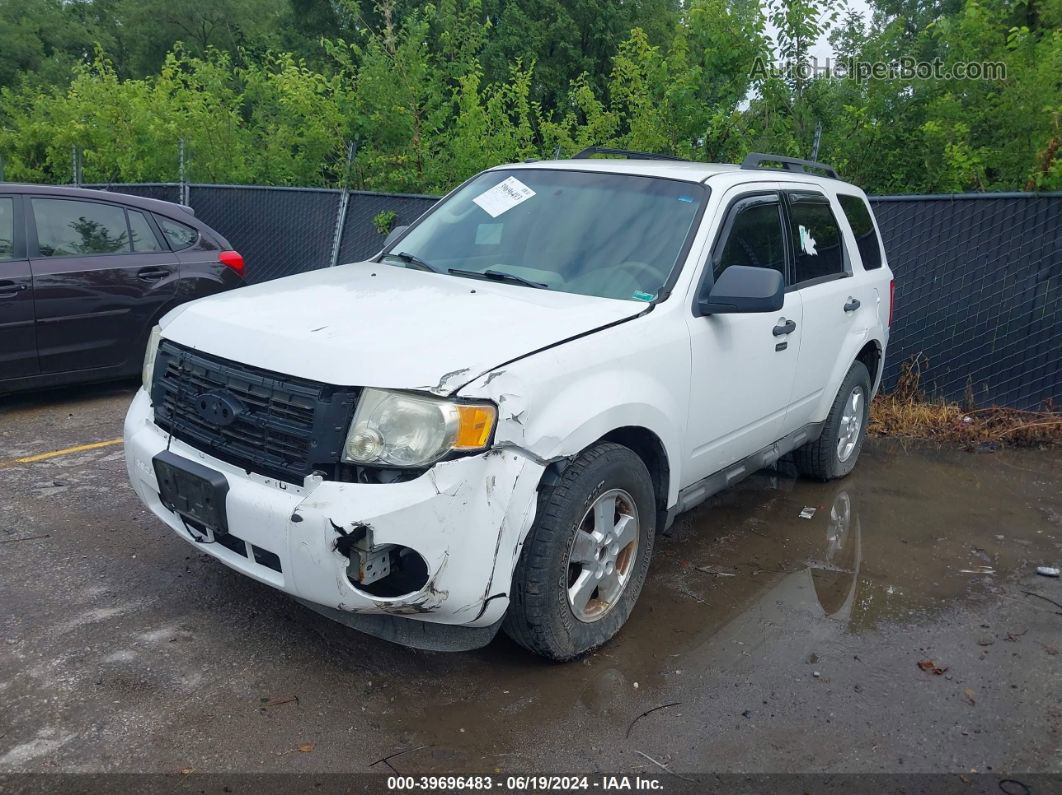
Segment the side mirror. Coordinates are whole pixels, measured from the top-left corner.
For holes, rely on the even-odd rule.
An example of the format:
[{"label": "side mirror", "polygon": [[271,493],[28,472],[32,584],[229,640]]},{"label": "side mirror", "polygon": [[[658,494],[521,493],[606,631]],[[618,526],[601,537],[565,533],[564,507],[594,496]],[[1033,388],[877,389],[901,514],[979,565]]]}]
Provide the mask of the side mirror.
[{"label": "side mirror", "polygon": [[384,241],[383,248],[386,249],[400,237],[410,227],[407,225],[401,225],[395,227],[389,232]]},{"label": "side mirror", "polygon": [[699,315],[738,313],[764,313],[778,311],[784,306],[784,282],[781,272],[768,268],[741,266],[732,266],[725,269],[708,294],[700,298],[697,305]]}]

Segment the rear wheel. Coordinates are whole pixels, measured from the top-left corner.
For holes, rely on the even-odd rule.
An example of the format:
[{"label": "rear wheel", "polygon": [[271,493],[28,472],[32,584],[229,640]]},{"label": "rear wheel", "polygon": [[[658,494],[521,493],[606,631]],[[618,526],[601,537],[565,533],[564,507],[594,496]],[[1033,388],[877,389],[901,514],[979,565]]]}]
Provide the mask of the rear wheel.
[{"label": "rear wheel", "polygon": [[642,460],[628,448],[612,443],[602,443],[584,452],[564,470],[558,482],[541,490],[536,521],[530,530],[514,574],[510,604],[503,628],[516,642],[534,652],[556,660],[569,660],[608,642],[626,622],[644,583],[655,535],[655,497],[651,478]]},{"label": "rear wheel", "polygon": [[869,403],[871,384],[869,372],[863,362],[855,361],[852,366],[838,392],[819,438],[794,452],[795,463],[801,474],[824,481],[846,476],[854,467],[865,439],[869,415]]}]

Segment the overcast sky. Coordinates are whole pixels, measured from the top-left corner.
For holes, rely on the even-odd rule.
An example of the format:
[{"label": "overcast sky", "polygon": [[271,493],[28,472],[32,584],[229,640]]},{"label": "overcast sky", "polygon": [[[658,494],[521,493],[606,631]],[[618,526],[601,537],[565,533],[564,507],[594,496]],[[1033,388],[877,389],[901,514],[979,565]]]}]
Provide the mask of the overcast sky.
[{"label": "overcast sky", "polygon": [[[811,53],[821,64],[825,58],[833,58],[833,51],[828,41],[824,37],[812,48]],[[862,14],[864,18],[869,18],[870,13],[867,0],[848,0],[846,5],[848,9],[855,10]],[[768,21],[768,30],[773,39],[774,36],[774,29]]]}]

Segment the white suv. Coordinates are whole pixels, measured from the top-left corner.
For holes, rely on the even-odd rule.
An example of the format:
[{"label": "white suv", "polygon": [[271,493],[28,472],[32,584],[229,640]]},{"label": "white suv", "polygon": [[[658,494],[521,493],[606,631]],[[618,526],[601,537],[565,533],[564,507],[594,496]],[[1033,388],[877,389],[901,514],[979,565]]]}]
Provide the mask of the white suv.
[{"label": "white suv", "polygon": [[465,650],[487,644],[500,627],[530,650],[564,661],[606,642],[625,624],[643,587],[656,533],[706,497],[791,452],[803,474],[826,480],[851,472],[864,439],[869,402],[879,383],[892,310],[892,279],[865,194],[820,164],[752,154],[740,168],[624,152],[628,159],[592,158],[507,165],[481,173],[456,189],[410,227],[395,230],[372,260],[314,271],[185,304],[169,313],[154,332],[144,367],[144,385],[127,413],[125,439],[129,476],[139,497],[172,530],[226,564],[352,627],[411,646]]}]

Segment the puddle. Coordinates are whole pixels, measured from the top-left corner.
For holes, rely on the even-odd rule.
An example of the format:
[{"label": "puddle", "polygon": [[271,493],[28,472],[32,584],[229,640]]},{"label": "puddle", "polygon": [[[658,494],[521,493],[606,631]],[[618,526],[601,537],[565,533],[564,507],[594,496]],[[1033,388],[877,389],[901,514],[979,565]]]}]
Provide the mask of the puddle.
[{"label": "puddle", "polygon": [[[799,479],[790,468],[761,472],[684,516],[657,542],[649,578],[631,620],[613,642],[573,664],[555,664],[536,658],[501,636],[486,648],[467,654],[430,653],[399,647],[328,621],[270,589],[193,552],[147,517],[126,488],[109,501],[87,502],[36,528],[58,539],[75,519],[77,537],[92,540],[69,555],[55,555],[54,547],[17,545],[19,575],[0,582],[9,610],[0,655],[6,733],[0,751],[7,766],[26,769],[309,771],[440,773],[483,771],[584,772],[594,770],[658,773],[645,754],[680,771],[888,771],[997,769],[1034,770],[1057,767],[1057,735],[1062,719],[1057,683],[1061,620],[1052,604],[1022,595],[1033,590],[1062,603],[1059,581],[1035,576],[1035,567],[1062,562],[1062,453],[1029,451],[981,455],[872,442],[851,477],[827,485]],[[940,664],[941,676],[917,668],[925,658]],[[316,743],[313,753],[291,752],[306,741]],[[125,474],[102,472],[108,485]]]},{"label": "puddle", "polygon": [[[682,517],[657,543],[651,573],[630,622],[615,641],[579,662],[560,666],[537,661],[504,639],[466,658],[463,667],[436,656],[418,662],[418,668],[383,720],[386,726],[410,733],[414,745],[427,745],[407,767],[428,770],[450,767],[462,749],[503,761],[522,747],[536,733],[603,722],[622,728],[644,708],[680,698],[685,687],[712,689],[718,676],[736,674],[752,679],[785,670],[802,680],[815,678],[815,662],[866,636],[929,624],[947,610],[997,599],[1005,586],[1062,556],[1059,494],[1062,489],[1062,457],[1053,452],[974,454],[941,450],[905,450],[895,445],[878,443],[868,447],[853,476],[827,485],[797,478],[791,467],[761,472]],[[799,516],[806,507],[816,508],[810,520]]]}]

